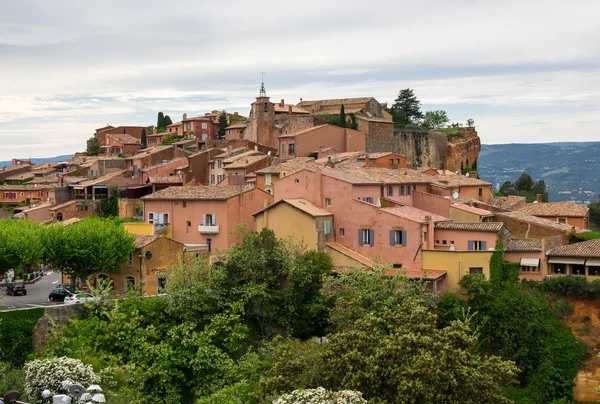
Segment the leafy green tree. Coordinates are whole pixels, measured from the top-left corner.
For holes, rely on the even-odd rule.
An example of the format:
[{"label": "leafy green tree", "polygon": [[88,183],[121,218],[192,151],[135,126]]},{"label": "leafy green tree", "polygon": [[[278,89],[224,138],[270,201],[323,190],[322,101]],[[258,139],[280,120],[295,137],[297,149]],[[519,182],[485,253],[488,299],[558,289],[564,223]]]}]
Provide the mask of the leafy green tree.
[{"label": "leafy green tree", "polygon": [[167,135],[162,142],[162,145],[171,145],[179,141],[183,138],[183,136],[173,135]]},{"label": "leafy green tree", "polygon": [[542,202],[548,202],[549,198],[548,193],[546,189],[546,186],[545,181],[540,179],[540,180],[535,181],[534,185],[532,187],[531,194],[532,192],[533,196],[538,195],[538,194],[542,196]]},{"label": "leafy green tree", "polygon": [[161,130],[165,128],[165,120],[163,112],[159,112],[158,115],[157,120],[157,124],[156,126],[157,130]]},{"label": "leafy green tree", "polygon": [[600,231],[600,196],[599,194],[598,200],[590,203],[589,205],[588,203],[589,212],[589,216],[590,226],[593,230],[598,231]]},{"label": "leafy green tree", "polygon": [[99,155],[102,151],[102,149],[99,141],[96,137],[92,137],[87,140],[87,142],[86,155],[91,156],[95,156]]},{"label": "leafy green tree", "polygon": [[345,108],[343,104],[342,104],[340,109],[339,120],[340,121],[340,125],[342,128],[346,128],[347,126],[347,121],[346,117]]},{"label": "leafy green tree", "polygon": [[71,278],[79,278],[83,280],[94,274],[101,272],[113,272],[119,270],[122,264],[128,261],[130,255],[134,249],[134,236],[127,233],[122,225],[115,221],[92,216],[84,219],[75,225],[65,227],[59,224],[49,227],[44,233],[44,242],[48,262]]},{"label": "leafy green tree", "polygon": [[147,138],[146,129],[142,129],[141,138],[141,147],[142,149],[146,149],[147,147]]},{"label": "leafy green tree", "polygon": [[424,126],[430,129],[436,129],[441,128],[446,126],[450,121],[447,115],[446,111],[440,110],[435,110],[433,111],[427,111],[424,116],[423,123]]},{"label": "leafy green tree", "polygon": [[44,247],[42,239],[45,228],[41,225],[24,219],[20,220],[2,219],[0,222],[0,273],[4,274],[12,268],[17,273],[28,270],[43,261]]},{"label": "leafy green tree", "polygon": [[267,354],[271,367],[261,381],[262,397],[301,389],[321,387],[332,391],[347,390],[361,391],[367,400],[392,403],[421,402],[508,403],[502,392],[501,386],[514,383],[517,370],[513,363],[494,356],[483,357],[476,352],[477,340],[467,323],[456,321],[441,330],[436,327],[436,317],[433,311],[433,295],[427,292],[425,283],[413,282],[402,276],[385,276],[382,270],[371,273],[360,271],[341,275],[327,284],[336,302],[331,312],[332,330],[326,343],[319,344],[312,340],[306,341],[286,340],[272,344]]},{"label": "leafy green tree", "polygon": [[524,172],[523,172],[517,180],[515,181],[515,185],[518,191],[523,191],[527,192],[531,191],[534,184],[532,177],[528,174]]},{"label": "leafy green tree", "polygon": [[108,198],[103,198],[101,201],[100,207],[102,214],[102,216],[107,217],[119,217],[118,199],[120,191],[117,187],[110,188],[110,194]]},{"label": "leafy green tree", "polygon": [[165,115],[164,118],[164,126],[166,127],[173,124],[172,120],[169,115]]},{"label": "leafy green tree", "polygon": [[[424,117],[420,109],[420,102],[415,95],[413,90],[409,88],[400,91],[397,98],[396,98],[392,107],[392,116],[399,120],[400,120],[402,116],[406,123],[417,123]],[[397,113],[401,110],[402,115]]]},{"label": "leafy green tree", "polygon": [[217,139],[221,139],[225,138],[225,129],[228,125],[228,120],[227,115],[225,111],[224,111],[220,114],[219,119],[219,126],[217,134]]}]

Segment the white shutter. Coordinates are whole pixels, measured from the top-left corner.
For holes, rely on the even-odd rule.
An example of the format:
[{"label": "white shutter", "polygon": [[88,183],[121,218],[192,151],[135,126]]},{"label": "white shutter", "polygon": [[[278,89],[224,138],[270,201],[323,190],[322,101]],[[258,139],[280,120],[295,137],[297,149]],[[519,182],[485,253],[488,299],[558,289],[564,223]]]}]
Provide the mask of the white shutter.
[{"label": "white shutter", "polygon": [[203,214],[202,217],[202,225],[205,226],[206,226],[206,214]]},{"label": "white shutter", "polygon": [[216,225],[216,215],[214,214],[211,215],[212,217],[211,225],[214,225],[212,226]]}]

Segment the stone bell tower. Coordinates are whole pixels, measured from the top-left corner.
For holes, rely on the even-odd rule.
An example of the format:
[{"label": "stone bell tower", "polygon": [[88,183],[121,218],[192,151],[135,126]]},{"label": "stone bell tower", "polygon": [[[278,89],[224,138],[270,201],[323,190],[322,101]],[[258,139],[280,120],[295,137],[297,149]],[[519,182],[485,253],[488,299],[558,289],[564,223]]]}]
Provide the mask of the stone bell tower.
[{"label": "stone bell tower", "polygon": [[275,128],[275,105],[269,101],[270,99],[266,94],[263,80],[260,88],[259,95],[251,106],[251,111],[249,119],[249,123],[244,133],[244,138],[269,147],[278,148],[277,132]]}]

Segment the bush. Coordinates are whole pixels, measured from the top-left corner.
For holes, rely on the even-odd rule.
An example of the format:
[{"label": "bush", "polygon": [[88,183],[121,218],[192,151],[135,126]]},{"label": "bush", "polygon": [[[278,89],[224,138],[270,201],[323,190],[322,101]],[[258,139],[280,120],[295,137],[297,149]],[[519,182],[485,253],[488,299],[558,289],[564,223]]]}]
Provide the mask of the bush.
[{"label": "bush", "polygon": [[22,367],[29,355],[33,353],[33,331],[37,322],[44,313],[44,308],[31,308],[33,309],[0,312],[0,362],[5,362],[16,368]]},{"label": "bush", "polygon": [[564,318],[571,314],[572,313],[574,309],[573,305],[564,300],[559,300],[552,304],[551,309],[554,316],[558,318]]},{"label": "bush", "polygon": [[459,297],[456,293],[446,292],[441,297],[438,303],[437,309],[438,311],[438,327],[443,328],[449,326],[454,321],[464,319],[464,311],[467,306],[466,302]]},{"label": "bush", "polygon": [[[24,371],[21,369],[17,369],[10,366],[9,364],[0,362],[0,395],[7,391],[12,389],[20,391],[24,391]],[[27,397],[21,397],[21,400],[25,399]]]},{"label": "bush", "polygon": [[600,284],[597,280],[591,283],[584,277],[567,275],[569,276],[565,276],[546,279],[534,288],[540,291],[555,293],[556,295],[570,297],[585,298],[600,297]]},{"label": "bush", "polygon": [[321,387],[314,389],[306,389],[296,390],[288,394],[282,396],[273,402],[273,404],[309,404],[313,403],[317,404],[357,404],[368,403],[362,396],[362,393],[355,391],[345,390],[337,392],[328,391]]},{"label": "bush", "polygon": [[65,357],[40,360],[35,360],[27,363],[25,367],[25,391],[32,404],[43,403],[41,393],[44,389],[48,389],[54,394],[64,394],[69,393],[62,386],[62,382],[68,380],[74,383],[80,384],[87,388],[91,384],[96,384],[100,381],[98,376],[94,372],[91,366],[85,365],[79,360]]}]

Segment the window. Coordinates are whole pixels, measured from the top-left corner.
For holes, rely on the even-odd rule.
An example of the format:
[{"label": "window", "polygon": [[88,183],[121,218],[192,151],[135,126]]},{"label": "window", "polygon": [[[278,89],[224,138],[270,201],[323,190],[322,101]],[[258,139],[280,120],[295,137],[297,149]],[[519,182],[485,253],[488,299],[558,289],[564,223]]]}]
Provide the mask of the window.
[{"label": "window", "polygon": [[567,268],[566,264],[562,264],[554,263],[555,264],[551,264],[551,271],[552,273],[561,274],[566,274],[567,272]]},{"label": "window", "polygon": [[394,165],[394,159],[389,159],[389,163],[391,167],[392,166]]},{"label": "window", "polygon": [[362,200],[369,203],[373,204],[373,202],[374,202],[372,197],[363,197]]},{"label": "window", "polygon": [[470,268],[469,269],[469,274],[472,275],[483,275],[483,268],[479,267],[472,267]]},{"label": "window", "polygon": [[208,249],[209,256],[211,254],[212,250],[212,239],[208,238],[207,237],[206,242]]},{"label": "window", "polygon": [[400,163],[400,159],[396,159],[396,165],[399,165]]},{"label": "window", "polygon": [[468,243],[468,250],[471,251],[485,251],[486,249],[486,241],[473,240],[469,240]]},{"label": "window", "polygon": [[213,174],[211,174],[211,184],[213,184],[214,186],[215,182],[215,175]]},{"label": "window", "polygon": [[295,154],[295,145],[296,144],[293,143],[289,144],[289,154]]},{"label": "window", "polygon": [[202,225],[205,226],[216,226],[216,215],[212,214],[203,214],[202,219]]},{"label": "window", "polygon": [[286,153],[286,145],[285,143],[281,145],[281,151],[282,155],[285,155]]},{"label": "window", "polygon": [[126,276],[125,279],[125,291],[127,292],[131,290],[135,290],[136,281],[134,276]]},{"label": "window", "polygon": [[203,128],[201,129],[207,129],[207,123],[205,122],[203,122],[201,127]]},{"label": "window", "polygon": [[218,168],[221,169],[222,167],[222,160],[218,160]]},{"label": "window", "polygon": [[331,206],[331,198],[325,198],[325,204],[327,207]]},{"label": "window", "polygon": [[600,266],[590,266],[592,267],[588,267],[588,272],[590,276],[600,276]]},{"label": "window", "polygon": [[148,223],[153,224],[155,219],[154,217],[154,213],[150,212],[148,214]]},{"label": "window", "polygon": [[284,177],[288,174],[284,171],[281,172],[281,177]]},{"label": "window", "polygon": [[369,246],[373,246],[374,244],[374,230],[368,229],[359,229],[359,245],[362,246],[366,245]]},{"label": "window", "polygon": [[268,173],[266,174],[265,175],[265,185],[271,185],[272,181],[272,174]]},{"label": "window", "polygon": [[187,227],[191,227],[191,221],[187,221],[186,223]]},{"label": "window", "polygon": [[[344,228],[340,228],[339,231],[341,237],[345,237],[345,230]],[[600,268],[599,269],[600,271]]]},{"label": "window", "polygon": [[406,194],[407,196],[411,196],[412,191],[412,187],[411,185],[407,185],[406,188]]},{"label": "window", "polygon": [[295,183],[298,184],[300,183],[299,179],[295,179]]},{"label": "window", "polygon": [[24,192],[21,192],[20,195],[22,198],[24,196]]},{"label": "window", "polygon": [[327,235],[331,233],[331,223],[329,220],[325,220],[323,223],[323,230],[325,235]]},{"label": "window", "polygon": [[447,240],[442,240],[442,244],[445,245],[447,244]]},{"label": "window", "polygon": [[571,274],[574,275],[585,275],[585,266],[583,265],[572,264],[571,267]]},{"label": "window", "polygon": [[391,186],[387,186],[387,195],[388,197],[392,197],[393,195],[393,186],[389,185]]},{"label": "window", "polygon": [[439,244],[441,242],[439,240],[435,240],[435,244]]},{"label": "window", "polygon": [[167,280],[165,276],[158,276],[157,279],[157,291],[158,293],[162,293],[166,286],[166,282]]},{"label": "window", "polygon": [[130,253],[129,255],[128,264],[126,265],[132,266],[133,264],[133,253]]},{"label": "window", "polygon": [[539,272],[539,267],[529,266],[521,266],[520,269],[521,272],[528,272],[526,273],[533,272]]},{"label": "window", "polygon": [[186,208],[187,206],[187,201],[183,201],[183,208]]},{"label": "window", "polygon": [[162,216],[162,219],[161,223],[168,224],[169,222],[169,217],[168,213],[164,213]]},{"label": "window", "polygon": [[391,246],[398,245],[406,246],[406,231],[402,230],[390,230],[390,244]]},{"label": "window", "polygon": [[405,194],[405,188],[402,184],[400,187],[399,185],[399,194],[400,196],[404,196]]},{"label": "window", "polygon": [[567,220],[566,221],[566,217],[559,217],[558,219],[558,223],[566,224]]},{"label": "window", "polygon": [[265,190],[268,194],[273,195],[273,190],[269,188],[265,189]]},{"label": "window", "polygon": [[479,197],[483,197],[483,190],[482,188],[478,188],[478,193]]}]

